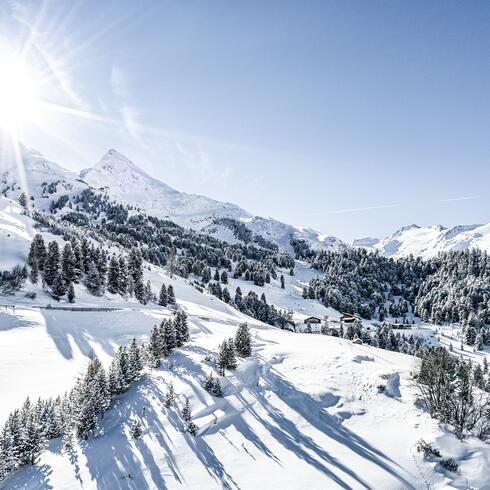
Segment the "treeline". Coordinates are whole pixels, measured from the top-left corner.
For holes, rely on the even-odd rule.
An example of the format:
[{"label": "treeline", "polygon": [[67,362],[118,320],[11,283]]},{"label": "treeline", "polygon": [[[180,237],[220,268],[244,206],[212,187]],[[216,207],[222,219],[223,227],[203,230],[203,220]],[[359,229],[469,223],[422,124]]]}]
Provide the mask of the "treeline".
[{"label": "treeline", "polygon": [[[174,319],[163,320],[161,325],[153,329],[149,342],[140,346],[134,337],[128,346],[120,346],[115,355],[107,372],[97,357],[93,356],[90,360],[84,375],[78,379],[74,387],[62,397],[44,400],[40,399],[33,404],[28,398],[21,408],[13,411],[8,417],[0,433],[0,480],[4,479],[13,471],[23,466],[36,463],[48,440],[63,436],[63,448],[72,448],[75,437],[81,440],[86,440],[96,432],[101,419],[109,408],[114,397],[126,391],[139,377],[145,365],[151,368],[157,367],[163,358],[168,356],[176,348],[189,341],[189,329],[185,313],[179,312]],[[173,398],[173,389],[171,392],[166,398]]]}]

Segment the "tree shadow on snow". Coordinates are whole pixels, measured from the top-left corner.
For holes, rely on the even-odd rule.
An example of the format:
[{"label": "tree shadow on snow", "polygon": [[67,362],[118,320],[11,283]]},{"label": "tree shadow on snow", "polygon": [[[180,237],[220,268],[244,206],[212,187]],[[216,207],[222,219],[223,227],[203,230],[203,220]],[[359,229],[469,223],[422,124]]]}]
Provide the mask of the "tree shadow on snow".
[{"label": "tree shadow on snow", "polygon": [[53,469],[48,465],[44,464],[42,465],[30,466],[26,467],[24,471],[17,472],[2,483],[1,488],[7,490],[52,490],[55,488],[50,484],[49,479]]},{"label": "tree shadow on snow", "polygon": [[[144,439],[151,438],[160,445],[168,467],[177,482],[182,482],[181,473],[168,443],[170,439],[160,420],[161,413],[165,410],[161,402],[164,395],[154,385],[151,380],[144,378],[132,389],[131,396],[117,400],[114,407],[107,413],[102,425],[105,433],[111,435],[110,446],[104,436],[93,439],[83,449],[92,481],[96,482],[97,489],[104,490],[114,490],[121,489],[140,490],[152,488],[166,489],[167,485],[158,464],[155,460]],[[131,440],[125,429],[131,419],[139,419],[143,427],[143,438],[136,440]],[[151,485],[146,478],[147,474],[151,479]]]},{"label": "tree shadow on snow", "polygon": [[271,434],[278,442],[334,481],[340,486],[347,489],[352,488],[331,470],[335,468],[353,479],[361,486],[367,489],[372,487],[351,468],[334,457],[321,447],[310,437],[301,432],[293,422],[285,416],[281,410],[269,402],[265,395],[269,391],[275,394],[282,402],[299,415],[314,428],[362,458],[374,464],[389,475],[400,482],[403,488],[412,489],[413,485],[402,476],[394,467],[400,467],[397,463],[356,434],[343,426],[337,418],[327,413],[321,405],[308,394],[301,391],[279,374],[275,369],[271,367],[266,378],[261,378],[264,387],[249,387],[250,392],[265,410],[272,423],[260,416],[250,403],[246,402],[241,395],[236,395],[241,399],[243,404],[253,417],[266,427]]}]

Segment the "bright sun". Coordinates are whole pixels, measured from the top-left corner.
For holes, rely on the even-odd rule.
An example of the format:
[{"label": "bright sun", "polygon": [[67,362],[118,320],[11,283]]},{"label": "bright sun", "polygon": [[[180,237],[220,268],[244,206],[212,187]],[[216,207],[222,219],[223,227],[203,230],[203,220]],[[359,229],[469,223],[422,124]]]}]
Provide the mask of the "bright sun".
[{"label": "bright sun", "polygon": [[0,126],[9,131],[15,132],[23,123],[33,122],[36,118],[37,108],[35,84],[25,64],[20,59],[13,57],[0,59]]}]

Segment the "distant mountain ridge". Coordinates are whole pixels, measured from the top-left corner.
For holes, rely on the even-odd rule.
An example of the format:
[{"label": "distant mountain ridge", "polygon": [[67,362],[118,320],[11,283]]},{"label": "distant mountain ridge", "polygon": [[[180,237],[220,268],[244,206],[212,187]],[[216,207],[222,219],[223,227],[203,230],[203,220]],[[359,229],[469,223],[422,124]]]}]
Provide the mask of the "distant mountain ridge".
[{"label": "distant mountain ridge", "polygon": [[432,258],[441,252],[454,251],[476,248],[490,252],[490,224],[476,224],[474,225],[460,225],[449,228],[439,225],[433,225],[429,227],[421,227],[417,225],[405,226],[394,233],[382,239],[367,238],[355,240],[351,243],[352,246],[375,250],[386,256],[396,258],[410,255],[419,256],[423,258]]}]

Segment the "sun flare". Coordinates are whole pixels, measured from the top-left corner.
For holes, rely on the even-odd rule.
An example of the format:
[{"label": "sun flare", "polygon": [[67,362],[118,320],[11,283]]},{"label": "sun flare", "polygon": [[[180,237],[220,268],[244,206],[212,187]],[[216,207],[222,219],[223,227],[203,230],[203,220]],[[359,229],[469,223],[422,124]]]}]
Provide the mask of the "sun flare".
[{"label": "sun flare", "polygon": [[9,131],[15,131],[24,123],[34,122],[36,118],[38,110],[38,105],[36,99],[36,84],[24,62],[20,58],[11,57],[0,59],[0,126]]}]

